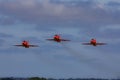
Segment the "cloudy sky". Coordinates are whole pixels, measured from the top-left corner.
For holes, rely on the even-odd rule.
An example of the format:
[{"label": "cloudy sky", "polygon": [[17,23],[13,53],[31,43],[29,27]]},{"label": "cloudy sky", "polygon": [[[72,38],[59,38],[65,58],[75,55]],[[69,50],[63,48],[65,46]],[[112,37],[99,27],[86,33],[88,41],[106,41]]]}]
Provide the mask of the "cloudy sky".
[{"label": "cloudy sky", "polygon": [[[120,0],[0,0],[0,77],[31,77],[36,76],[40,77],[65,78],[92,78],[90,77],[99,78],[120,78],[120,35]],[[85,42],[89,42],[90,38],[96,38],[100,42],[104,42],[108,44],[104,46],[97,46],[97,47],[81,45],[81,43]],[[29,48],[29,49],[18,47],[12,46],[16,44],[20,44],[22,40],[28,40],[31,44],[35,44],[40,46],[37,48]],[[48,38],[52,38],[54,34],[59,34],[63,38],[72,40],[69,42],[64,42],[60,43],[52,42],[45,40]]]}]

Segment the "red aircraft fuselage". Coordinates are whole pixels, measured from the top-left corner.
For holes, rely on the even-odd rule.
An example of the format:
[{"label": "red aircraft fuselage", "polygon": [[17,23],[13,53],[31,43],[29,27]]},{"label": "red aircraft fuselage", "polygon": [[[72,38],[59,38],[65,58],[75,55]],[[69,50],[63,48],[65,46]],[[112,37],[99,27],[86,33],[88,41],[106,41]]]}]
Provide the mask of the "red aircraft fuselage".
[{"label": "red aircraft fuselage", "polygon": [[94,46],[98,45],[97,44],[97,41],[95,39],[91,39],[90,43]]},{"label": "red aircraft fuselage", "polygon": [[22,43],[23,47],[28,48],[29,48],[29,42],[27,41],[23,41]]},{"label": "red aircraft fuselage", "polygon": [[59,35],[55,35],[54,37],[54,41],[61,42],[61,39]]}]

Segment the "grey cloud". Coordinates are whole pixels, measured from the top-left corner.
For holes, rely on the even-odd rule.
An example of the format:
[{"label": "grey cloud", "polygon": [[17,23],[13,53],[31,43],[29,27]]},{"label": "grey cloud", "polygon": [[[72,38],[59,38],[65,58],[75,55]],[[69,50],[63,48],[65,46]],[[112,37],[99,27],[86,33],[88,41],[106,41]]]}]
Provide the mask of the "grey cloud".
[{"label": "grey cloud", "polygon": [[[101,38],[108,39],[112,39],[110,38],[115,39],[119,39],[120,37],[119,38],[120,30],[119,29],[111,29],[101,30],[101,26],[94,26],[90,27],[86,28],[88,27],[85,28],[81,28],[82,30],[82,32],[80,31],[79,33],[83,33],[88,37],[89,36],[90,37],[91,36]],[[112,27],[114,28],[114,26]],[[104,27],[105,29],[105,26]]]},{"label": "grey cloud", "polygon": [[[87,1],[83,0],[68,0],[70,1],[62,0],[50,0],[51,3],[60,4],[64,4],[66,6],[71,7],[69,6],[79,7],[77,6],[85,7],[93,6],[94,2],[93,0],[85,0]],[[88,6],[86,6],[86,5],[87,5]]]},{"label": "grey cloud", "polygon": [[3,25],[12,25],[16,23],[16,20],[11,17],[5,17],[1,15],[3,17],[0,17],[0,24]]},{"label": "grey cloud", "polygon": [[108,29],[103,31],[98,35],[101,37],[107,38],[108,39],[112,39],[110,38],[115,39],[119,39],[120,37],[119,38],[120,30],[119,29],[115,30],[111,29]]},{"label": "grey cloud", "polygon": [[43,41],[39,39],[38,38],[33,36],[28,36],[30,37],[22,37],[21,40],[27,40],[31,42],[31,41],[34,42],[38,43]]},{"label": "grey cloud", "polygon": [[9,38],[13,38],[15,36],[8,34],[4,33],[0,33],[0,38],[5,38],[3,39]]},{"label": "grey cloud", "polygon": [[[119,16],[119,11],[117,11],[113,13],[110,10],[108,11],[104,9],[99,8],[93,1],[80,1],[78,5],[80,6],[73,7],[75,6],[68,7],[70,6],[64,6],[68,3],[61,4],[63,3],[59,4],[49,2],[49,0],[43,1],[43,3],[39,2],[37,4],[37,0],[32,2],[34,3],[30,5],[26,0],[26,3],[24,4],[22,3],[24,1],[6,2],[0,4],[1,8],[0,9],[2,14],[8,15],[18,19],[22,21],[28,22],[31,23],[35,23],[39,24],[39,22],[43,22],[44,24],[48,23],[52,23],[56,22],[56,24],[60,22],[67,22],[67,23],[71,22],[75,23],[75,21],[79,21],[81,23],[86,24],[86,23],[90,25],[91,24],[110,24],[108,23],[114,24],[119,23],[119,17],[117,17],[117,21],[114,17],[115,16]],[[73,0],[72,4],[74,2]],[[95,8],[93,7],[94,5],[95,7]],[[21,3],[17,3],[20,2],[21,2]]]},{"label": "grey cloud", "polygon": [[0,40],[0,46],[3,46],[5,42],[5,40],[1,39]]},{"label": "grey cloud", "polygon": [[47,31],[51,32],[49,31],[53,32],[56,30],[52,28],[57,26],[56,24],[56,26],[52,24],[46,23],[39,23],[36,27],[35,29],[38,31],[43,32],[47,32]]},{"label": "grey cloud", "polygon": [[118,2],[112,1],[106,4],[109,6],[116,7],[120,7],[120,3]]}]

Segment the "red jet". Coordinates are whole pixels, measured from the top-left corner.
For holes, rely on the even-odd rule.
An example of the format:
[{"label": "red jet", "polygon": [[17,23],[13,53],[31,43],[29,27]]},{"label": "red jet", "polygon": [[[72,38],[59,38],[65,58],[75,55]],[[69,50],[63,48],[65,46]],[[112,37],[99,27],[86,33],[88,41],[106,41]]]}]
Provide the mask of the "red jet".
[{"label": "red jet", "polygon": [[13,46],[18,46],[27,48],[32,47],[38,47],[38,45],[30,45],[29,42],[24,40],[21,44],[22,45],[15,45]]},{"label": "red jet", "polygon": [[66,39],[60,39],[62,38],[58,35],[54,35],[53,39],[48,39],[46,40],[53,41],[59,42],[64,41],[71,41]]},{"label": "red jet", "polygon": [[95,40],[97,39],[91,39],[90,43],[83,43],[83,45],[91,45],[95,46],[100,45],[106,45],[106,43],[99,43]]}]

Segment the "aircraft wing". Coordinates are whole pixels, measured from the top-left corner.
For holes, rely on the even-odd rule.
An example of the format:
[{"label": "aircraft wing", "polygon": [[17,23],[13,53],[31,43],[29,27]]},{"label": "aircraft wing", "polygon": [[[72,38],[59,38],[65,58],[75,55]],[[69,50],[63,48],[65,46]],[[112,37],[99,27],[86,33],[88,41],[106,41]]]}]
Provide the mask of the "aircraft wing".
[{"label": "aircraft wing", "polygon": [[47,39],[45,40],[54,41],[54,39],[53,39]]},{"label": "aircraft wing", "polygon": [[84,45],[91,45],[91,43],[81,43]]},{"label": "aircraft wing", "polygon": [[22,45],[12,45],[15,46],[24,46]]},{"label": "aircraft wing", "polygon": [[96,45],[106,45],[106,43],[96,43]]},{"label": "aircraft wing", "polygon": [[59,39],[62,41],[69,41],[71,40],[63,39]]},{"label": "aircraft wing", "polygon": [[29,47],[40,47],[37,45],[29,45]]}]

